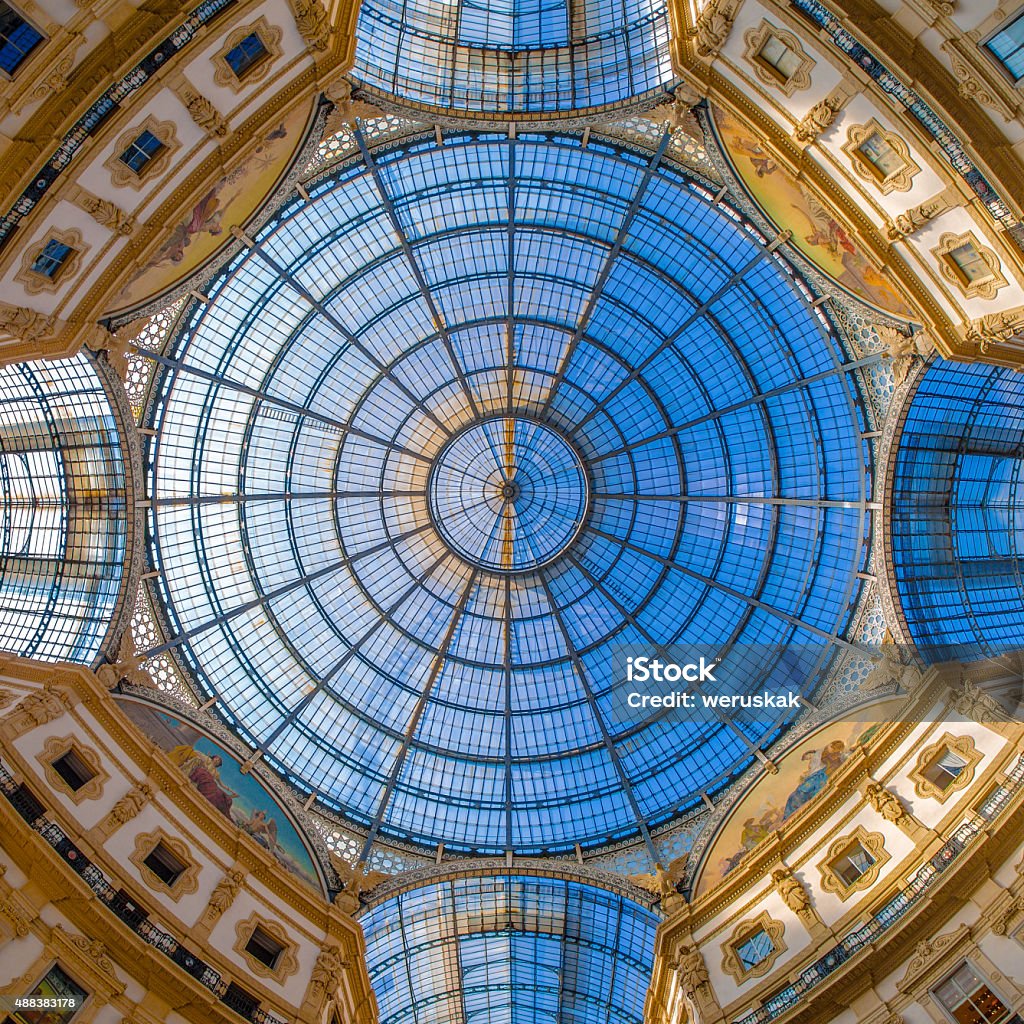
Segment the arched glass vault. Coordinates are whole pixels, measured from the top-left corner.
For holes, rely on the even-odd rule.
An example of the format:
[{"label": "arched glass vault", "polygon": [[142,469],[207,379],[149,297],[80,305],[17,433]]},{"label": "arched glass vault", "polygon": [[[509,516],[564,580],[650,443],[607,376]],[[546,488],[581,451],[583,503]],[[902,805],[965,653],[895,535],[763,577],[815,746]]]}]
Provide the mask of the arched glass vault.
[{"label": "arched glass vault", "polygon": [[895,583],[912,640],[929,660],[970,660],[1024,648],[1024,578],[1022,562],[1024,547],[1024,517],[1021,487],[1024,470],[1024,380],[1013,370],[979,364],[963,365],[939,360],[927,369],[916,388],[899,438],[889,520]]},{"label": "arched glass vault", "polygon": [[510,874],[450,879],[402,893],[371,908],[361,919],[367,945],[367,965],[383,1024],[540,1024],[547,1022],[640,1024],[653,962],[657,914],[630,899],[579,881]]},{"label": "arched glass vault", "polygon": [[543,115],[625,103],[662,94],[675,81],[669,53],[670,33],[668,6],[660,0],[496,0],[362,0],[358,22],[354,77],[385,97],[441,110],[466,113],[507,113]]},{"label": "arched glass vault", "polygon": [[659,717],[620,722],[611,704],[612,660],[620,645],[698,644],[722,652],[753,644],[772,653],[755,683],[797,683],[808,695],[845,639],[869,552],[871,461],[858,370],[795,270],[737,213],[661,158],[576,136],[465,134],[411,142],[354,160],[308,186],[311,201],[289,201],[210,286],[208,303],[191,307],[171,348],[149,417],[159,432],[151,452],[152,550],[172,631],[169,639],[221,713],[281,774],[368,835],[463,852],[533,854],[645,837],[727,786],[785,727],[793,712],[758,721],[740,715],[699,724]]},{"label": "arched glass vault", "polygon": [[2,490],[2,533],[0,537],[0,648],[22,656],[49,661],[94,662],[117,603],[126,555],[125,471],[116,421],[100,378],[85,354],[66,360],[11,365],[0,368],[0,486]]}]

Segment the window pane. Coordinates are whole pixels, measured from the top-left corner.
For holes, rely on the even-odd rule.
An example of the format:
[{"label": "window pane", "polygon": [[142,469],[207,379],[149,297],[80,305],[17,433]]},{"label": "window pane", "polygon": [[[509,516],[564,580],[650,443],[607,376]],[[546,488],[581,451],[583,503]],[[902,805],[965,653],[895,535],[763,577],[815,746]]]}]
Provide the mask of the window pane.
[{"label": "window pane", "polygon": [[7,4],[0,0],[0,70],[12,74],[43,39],[43,35]]},{"label": "window pane", "polygon": [[995,35],[986,45],[989,50],[1003,65],[1012,77],[1018,82],[1024,75],[1024,13]]}]

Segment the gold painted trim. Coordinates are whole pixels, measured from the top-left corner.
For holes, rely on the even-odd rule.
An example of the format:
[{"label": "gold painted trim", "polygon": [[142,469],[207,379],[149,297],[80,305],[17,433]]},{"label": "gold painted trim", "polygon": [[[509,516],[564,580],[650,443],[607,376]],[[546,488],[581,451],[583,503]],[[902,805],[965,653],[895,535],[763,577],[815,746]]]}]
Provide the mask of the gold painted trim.
[{"label": "gold painted trim", "polygon": [[[217,53],[211,58],[215,68],[214,79],[215,83],[228,88],[237,93],[253,84],[263,80],[269,73],[273,65],[282,54],[282,29],[269,23],[264,15],[255,20],[239,27],[229,35]],[[240,44],[242,40],[256,33],[268,54],[244,71],[240,79],[226,60],[226,54]]]},{"label": "gold painted trim", "polygon": [[[811,84],[810,72],[817,62],[804,49],[799,38],[794,33],[774,25],[763,18],[759,26],[748,30],[744,35],[745,49],[743,57],[752,67],[758,79],[764,83],[780,90],[788,97],[799,91],[809,88]],[[800,64],[791,76],[785,77],[760,57],[760,51],[771,36],[777,39],[800,58]]]},{"label": "gold painted trim", "polygon": [[[116,186],[140,190],[153,179],[160,177],[167,167],[173,155],[181,146],[176,134],[176,125],[174,121],[160,120],[149,114],[144,120],[121,133],[117,138],[111,154],[102,165],[110,172],[111,182]],[[161,142],[164,148],[143,166],[140,172],[135,172],[119,158],[144,131],[148,131]]]},{"label": "gold painted trim", "polygon": [[[842,902],[855,893],[869,888],[878,878],[883,865],[891,859],[891,855],[884,849],[884,834],[877,832],[869,832],[859,824],[851,833],[834,841],[829,847],[825,859],[817,865],[821,876],[821,885],[823,890],[837,895]],[[838,876],[833,866],[834,862],[846,853],[855,842],[873,857],[874,863],[852,883],[847,884]]]},{"label": "gold painted trim", "polygon": [[[264,918],[254,911],[248,918],[237,923],[235,927],[236,939],[233,948],[249,966],[252,971],[259,976],[272,979],[282,984],[298,971],[297,944],[288,938],[288,934],[282,925]],[[283,946],[275,967],[271,968],[248,952],[245,947],[258,927]]]},{"label": "gold painted trim", "polygon": [[[937,259],[940,272],[945,279],[957,287],[965,298],[974,298],[993,299],[1001,288],[1007,285],[1007,281],[1001,272],[999,258],[993,250],[982,245],[973,230],[962,233],[946,232],[939,237],[939,245],[931,250],[933,256]],[[948,256],[954,249],[965,244],[971,244],[991,271],[990,276],[973,282],[967,282]]]},{"label": "gold painted trim", "polygon": [[[91,247],[84,244],[81,232],[77,229],[62,230],[51,227],[41,235],[41,241],[23,253],[20,268],[15,275],[15,280],[20,283],[28,294],[55,293],[72,277],[78,272],[84,255]],[[71,254],[52,277],[39,273],[32,269],[32,265],[41,254],[44,247],[52,239],[68,246],[73,250]]]},{"label": "gold painted trim", "polygon": [[[763,911],[757,917],[743,921],[736,926],[730,937],[722,946],[723,955],[721,967],[738,985],[752,979],[760,977],[770,972],[779,956],[788,949],[784,936],[785,927],[783,923],[772,919],[767,911]],[[740,960],[737,947],[757,932],[762,930],[768,935],[773,947],[772,952],[758,963],[749,969],[745,968]]]},{"label": "gold painted trim", "polygon": [[[77,805],[88,799],[98,799],[102,794],[104,786],[110,775],[102,767],[99,753],[92,749],[81,745],[71,735],[62,737],[51,737],[46,740],[42,752],[36,755],[36,759],[42,766],[45,778],[53,789],[64,794]],[[52,763],[72,750],[89,768],[94,775],[86,783],[77,790],[73,790],[60,775]]]},{"label": "gold painted trim", "polygon": [[[894,191],[904,192],[911,190],[913,177],[919,173],[921,168],[911,156],[907,143],[897,134],[884,128],[874,117],[864,124],[855,124],[848,129],[847,140],[840,148],[850,158],[854,172],[861,178],[871,183],[879,189],[882,194],[888,194]],[[897,171],[885,176],[880,176],[878,169],[861,153],[860,147],[869,138],[876,133],[892,148],[903,161],[903,166]]]},{"label": "gold painted trim", "polygon": [[[946,731],[937,741],[924,748],[920,753],[915,766],[908,776],[914,784],[915,793],[918,797],[934,799],[941,804],[957,792],[969,787],[974,780],[976,767],[984,756],[976,748],[973,738],[969,736],[959,736]],[[932,761],[939,757],[944,748],[965,759],[967,763],[959,775],[953,779],[948,787],[941,789],[924,776],[924,771]]]},{"label": "gold painted trim", "polygon": [[[151,889],[166,894],[176,903],[185,894],[195,892],[198,888],[197,877],[200,869],[191,856],[188,848],[183,841],[172,836],[159,827],[152,832],[139,834],[135,836],[135,849],[129,856],[129,861],[136,866],[142,882]],[[185,865],[185,869],[172,884],[167,884],[145,865],[144,861],[161,842],[166,847]]]}]

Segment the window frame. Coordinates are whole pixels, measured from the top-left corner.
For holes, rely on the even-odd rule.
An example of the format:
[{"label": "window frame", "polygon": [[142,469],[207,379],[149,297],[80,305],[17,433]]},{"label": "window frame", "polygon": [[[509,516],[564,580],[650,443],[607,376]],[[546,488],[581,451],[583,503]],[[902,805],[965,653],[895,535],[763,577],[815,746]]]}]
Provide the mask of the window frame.
[{"label": "window frame", "polygon": [[[817,865],[821,878],[821,886],[824,891],[835,894],[842,903],[856,893],[871,887],[879,877],[882,868],[892,857],[884,847],[884,835],[879,832],[869,832],[859,824],[852,832],[838,838],[830,845],[824,859]],[[848,882],[837,872],[835,865],[837,861],[846,856],[856,843],[874,860],[855,880]]]},{"label": "window frame", "polygon": [[22,59],[9,71],[0,67],[0,81],[15,81],[17,77],[39,52],[41,47],[45,46],[50,37],[36,24],[35,20],[30,17],[18,7],[7,0],[0,0],[6,7],[26,25],[30,27],[40,38],[26,51],[21,51],[23,54]]},{"label": "window frame", "polygon": [[1004,1007],[1005,1013],[988,1024],[1006,1024],[1013,1019],[1015,1011],[1002,994],[975,965],[971,959],[964,959],[952,971],[946,972],[941,980],[929,988],[929,994],[941,1014],[952,1024],[959,1024],[958,1019],[954,1014],[953,1010],[948,1008],[938,994],[940,988],[954,981],[957,974],[965,968],[973,973],[981,985],[973,993],[965,995],[964,1002],[970,1003],[973,1009],[978,1010],[971,1001],[974,995],[984,986]]},{"label": "window frame", "polygon": [[[1022,35],[1024,35],[1024,6],[1021,6],[1003,19],[1001,23],[985,36],[978,44],[979,48],[983,51],[989,61],[996,66],[1006,82],[1016,89],[1024,89],[1024,70],[1020,77],[1015,77],[1006,64],[1003,58],[999,57],[991,48],[992,41],[1009,28],[1019,23],[1022,25]],[[1024,51],[1024,39],[1020,47],[1016,52]]]},{"label": "window frame", "polygon": [[[269,23],[265,15],[241,26],[227,36],[219,49],[211,58],[214,65],[214,84],[226,87],[237,93],[264,79],[278,61],[283,52],[281,43],[283,36],[282,29]],[[227,54],[233,51],[251,35],[257,35],[267,55],[245,69],[239,78],[227,60]]]}]

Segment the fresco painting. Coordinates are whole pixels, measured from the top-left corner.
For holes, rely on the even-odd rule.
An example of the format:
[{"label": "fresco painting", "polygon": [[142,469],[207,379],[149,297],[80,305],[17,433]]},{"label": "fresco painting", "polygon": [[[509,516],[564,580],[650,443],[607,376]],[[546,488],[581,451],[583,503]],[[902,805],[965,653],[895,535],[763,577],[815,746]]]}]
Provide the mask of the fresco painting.
[{"label": "fresco painting", "polygon": [[793,244],[825,273],[856,297],[884,311],[903,318],[915,319],[914,312],[891,282],[866,257],[851,235],[807,185],[776,161],[751,129],[723,108],[714,107],[713,118],[718,137],[727,156],[751,196],[776,225],[785,225],[793,230]]},{"label": "fresco painting", "polygon": [[826,789],[838,770],[858,747],[867,745],[887,718],[884,704],[872,709],[871,716],[875,721],[842,721],[830,724],[803,740],[781,759],[778,775],[763,775],[740,800],[712,843],[700,872],[695,891],[696,896],[717,884],[736,867],[746,854]]},{"label": "fresco painting", "polygon": [[256,145],[246,149],[236,163],[214,182],[186,214],[170,227],[157,251],[131,273],[113,303],[115,310],[127,309],[163,292],[193,273],[231,239],[230,226],[244,224],[272,193],[291,164],[306,135],[312,112],[306,107],[300,106],[283,117],[268,123]]},{"label": "fresco painting", "polygon": [[253,776],[242,773],[240,764],[236,758],[193,726],[156,709],[134,701],[120,701],[119,705],[128,717],[150,738],[166,751],[170,759],[209,803],[270,853],[287,869],[305,882],[319,889],[321,885],[311,857],[298,833],[278,804]]}]

